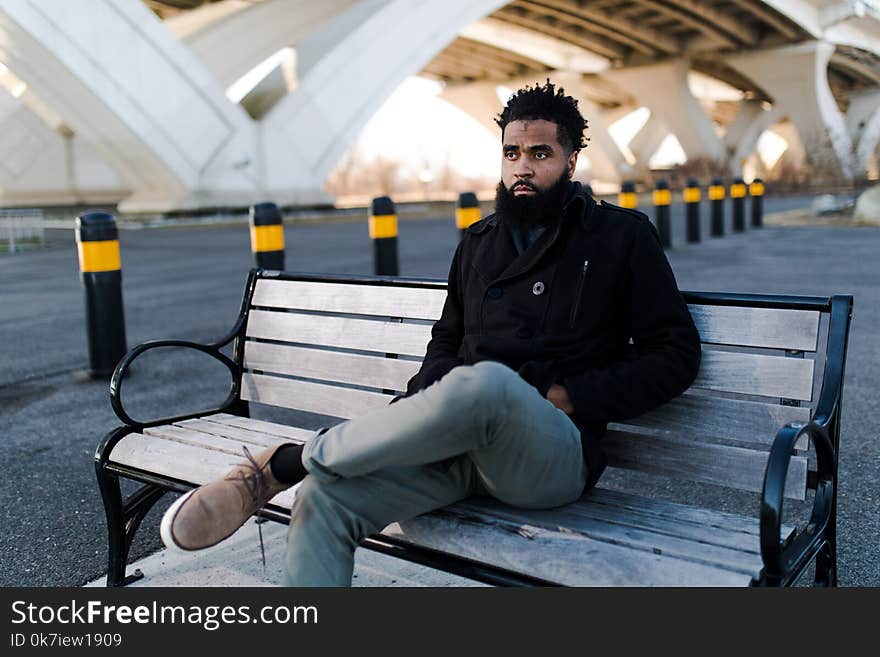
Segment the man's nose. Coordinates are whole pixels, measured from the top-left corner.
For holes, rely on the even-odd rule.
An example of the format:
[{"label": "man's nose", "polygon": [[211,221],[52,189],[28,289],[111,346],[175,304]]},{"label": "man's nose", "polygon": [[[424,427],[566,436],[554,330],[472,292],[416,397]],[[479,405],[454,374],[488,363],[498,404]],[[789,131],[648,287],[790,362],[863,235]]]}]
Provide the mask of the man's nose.
[{"label": "man's nose", "polygon": [[520,178],[531,178],[534,174],[533,170],[528,163],[522,160],[518,160],[515,166],[513,173],[515,177]]}]

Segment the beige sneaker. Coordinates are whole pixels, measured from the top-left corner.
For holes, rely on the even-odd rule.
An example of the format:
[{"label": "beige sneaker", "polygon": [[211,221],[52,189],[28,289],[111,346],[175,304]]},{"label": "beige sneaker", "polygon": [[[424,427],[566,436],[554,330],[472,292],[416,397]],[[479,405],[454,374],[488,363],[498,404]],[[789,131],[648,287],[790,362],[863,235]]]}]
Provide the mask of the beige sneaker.
[{"label": "beige sneaker", "polygon": [[278,445],[252,456],[247,448],[243,447],[247,461],[237,466],[221,479],[195,489],[180,497],[166,512],[161,520],[160,533],[164,544],[171,550],[189,552],[213,546],[235,533],[248,519],[276,495],[291,486],[275,479],[269,466],[270,459],[282,445]]}]

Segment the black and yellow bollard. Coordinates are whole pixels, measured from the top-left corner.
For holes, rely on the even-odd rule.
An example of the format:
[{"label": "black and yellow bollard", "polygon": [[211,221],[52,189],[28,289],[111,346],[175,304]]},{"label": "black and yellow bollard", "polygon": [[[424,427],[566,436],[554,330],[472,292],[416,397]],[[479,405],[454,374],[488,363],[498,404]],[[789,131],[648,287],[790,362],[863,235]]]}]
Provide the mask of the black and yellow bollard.
[{"label": "black and yellow bollard", "polygon": [[745,200],[747,188],[742,178],[737,177],[731,184],[730,193],[732,201],[732,226],[733,232],[741,232],[745,231]]},{"label": "black and yellow bollard", "polygon": [[697,180],[693,178],[689,178],[683,191],[683,199],[685,203],[686,213],[686,242],[699,242],[701,238],[700,221],[700,210],[701,192],[699,184]]},{"label": "black and yellow bollard", "polygon": [[635,183],[631,181],[627,181],[622,183],[621,189],[618,196],[618,203],[620,207],[631,209],[635,209],[637,206],[637,199]]},{"label": "black and yellow bollard", "polygon": [[751,223],[752,227],[758,228],[763,226],[763,198],[765,189],[762,179],[756,177],[749,186],[749,194],[751,197]]},{"label": "black and yellow bollard", "polygon": [[374,275],[396,276],[399,274],[397,241],[398,227],[396,208],[390,197],[384,196],[373,199],[369,219],[369,236],[373,242],[374,254]]},{"label": "black and yellow bollard", "polygon": [[465,232],[469,226],[481,219],[479,204],[476,194],[471,192],[460,193],[456,209],[455,217],[456,221],[456,226],[460,232],[460,237],[463,237]]},{"label": "black and yellow bollard", "polygon": [[720,237],[724,235],[724,201],[726,194],[724,183],[721,178],[714,178],[709,188],[709,196],[711,204],[711,235],[714,237]]},{"label": "black and yellow bollard", "polygon": [[671,193],[669,187],[668,182],[664,180],[658,180],[656,184],[656,188],[653,194],[653,199],[655,207],[655,220],[661,243],[664,248],[670,248],[671,244],[670,223],[670,213]]},{"label": "black and yellow bollard", "polygon": [[284,235],[282,216],[276,204],[268,201],[251,206],[249,216],[251,244],[255,267],[272,270],[285,270]]},{"label": "black and yellow bollard", "polygon": [[113,215],[102,212],[87,212],[77,218],[75,231],[81,277],[84,288],[89,360],[87,375],[91,378],[109,378],[118,362],[127,351],[121,281],[121,265],[118,230]]}]

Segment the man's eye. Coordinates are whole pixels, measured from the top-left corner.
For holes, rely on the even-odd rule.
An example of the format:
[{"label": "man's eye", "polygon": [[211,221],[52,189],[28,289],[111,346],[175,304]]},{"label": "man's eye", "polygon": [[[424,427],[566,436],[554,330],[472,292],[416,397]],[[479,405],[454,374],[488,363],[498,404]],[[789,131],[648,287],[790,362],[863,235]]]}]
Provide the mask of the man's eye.
[{"label": "man's eye", "polygon": [[516,155],[516,152],[512,151],[508,151],[504,154],[507,159],[515,159]]},{"label": "man's eye", "polygon": [[548,154],[544,152],[538,152],[534,155],[536,159],[541,160],[548,158]]}]

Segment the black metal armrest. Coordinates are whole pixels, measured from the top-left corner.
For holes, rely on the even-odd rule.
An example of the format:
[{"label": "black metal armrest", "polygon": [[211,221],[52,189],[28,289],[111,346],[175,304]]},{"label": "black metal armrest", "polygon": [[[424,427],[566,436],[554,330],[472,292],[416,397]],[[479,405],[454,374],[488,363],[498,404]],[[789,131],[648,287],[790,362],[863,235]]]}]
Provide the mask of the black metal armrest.
[{"label": "black metal armrest", "polygon": [[[229,343],[234,336],[232,333],[228,338],[215,343],[203,344],[182,340],[167,339],[151,341],[140,344],[128,352],[120,361],[114,371],[110,383],[110,396],[112,408],[116,414],[126,425],[135,426],[142,426],[149,423],[132,419],[124,409],[121,398],[121,385],[127,372],[133,361],[148,350],[160,347],[181,347],[194,349],[210,355],[228,368],[232,378],[232,383],[229,394],[224,402],[215,412],[221,412],[237,400],[240,386],[241,376],[240,369],[234,361],[221,352],[220,348]],[[162,422],[176,421],[189,416],[182,416],[173,418],[168,418]]]},{"label": "black metal armrest", "polygon": [[[760,543],[765,575],[772,578],[784,578],[797,571],[815,555],[823,540],[823,534],[830,521],[833,507],[835,476],[835,456],[833,444],[828,434],[828,423],[811,422],[805,425],[788,424],[777,433],[769,455],[763,486],[760,513]],[[787,474],[794,447],[803,434],[810,437],[817,456],[817,472],[816,491],[809,523],[790,543],[783,547],[781,539],[782,509]]]}]

